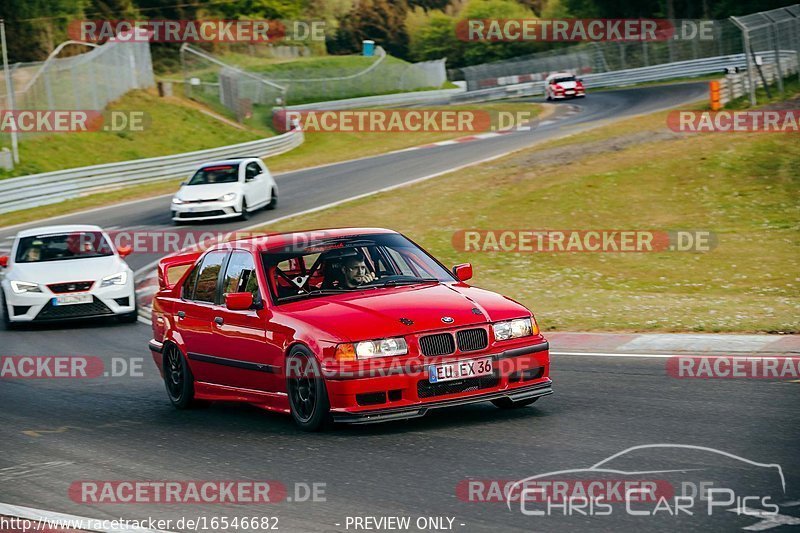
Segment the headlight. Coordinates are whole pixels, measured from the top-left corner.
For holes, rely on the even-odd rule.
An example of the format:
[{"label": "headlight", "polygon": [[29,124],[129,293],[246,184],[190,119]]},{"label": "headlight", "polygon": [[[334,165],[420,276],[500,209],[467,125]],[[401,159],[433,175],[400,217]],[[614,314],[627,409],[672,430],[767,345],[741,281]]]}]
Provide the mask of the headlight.
[{"label": "headlight", "polygon": [[101,287],[116,285],[124,285],[127,280],[127,272],[124,271],[101,279]]},{"label": "headlight", "polygon": [[408,349],[407,344],[404,338],[392,338],[373,341],[367,341],[356,343],[355,348],[356,355],[360,359],[365,359],[377,357],[404,355],[408,353]]},{"label": "headlight", "polygon": [[180,205],[185,203],[184,201],[179,198],[176,197],[172,199],[172,203],[176,205]]},{"label": "headlight", "polygon": [[236,199],[237,195],[236,193],[231,192],[225,194],[217,200],[227,202],[232,201]]},{"label": "headlight", "polygon": [[10,283],[13,291],[19,294],[29,292],[42,292],[40,289],[38,284],[29,282],[19,281],[11,281]]},{"label": "headlight", "polygon": [[524,319],[519,319],[503,322],[499,322],[492,325],[496,340],[505,340],[533,335],[534,329],[531,318],[526,318]]}]

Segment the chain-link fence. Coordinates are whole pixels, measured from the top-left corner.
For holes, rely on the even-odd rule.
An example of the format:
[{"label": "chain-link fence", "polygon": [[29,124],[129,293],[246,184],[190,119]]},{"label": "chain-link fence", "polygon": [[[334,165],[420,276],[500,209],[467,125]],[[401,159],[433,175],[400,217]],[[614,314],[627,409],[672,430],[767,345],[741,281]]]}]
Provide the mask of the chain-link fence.
[{"label": "chain-link fence", "polygon": [[741,31],[729,20],[716,21],[680,20],[674,24],[676,38],[659,41],[644,41],[630,42],[614,41],[585,43],[507,60],[466,67],[462,71],[468,90],[477,90],[505,84],[510,80],[520,82],[543,80],[550,72],[567,71],[577,74],[600,73],[741,53],[742,47]]},{"label": "chain-link fence", "polygon": [[770,62],[777,67],[776,79],[778,91],[784,93],[784,78],[790,73],[779,58],[785,58],[789,54],[796,64],[798,54],[800,54],[800,3],[792,6],[731,18],[734,24],[742,31],[743,48],[747,58],[747,85],[751,104],[756,105],[756,87],[762,84],[769,95],[769,81],[765,76],[763,65]]},{"label": "chain-link fence", "polygon": [[379,46],[374,57],[350,56],[331,56],[280,64],[254,61],[252,57],[244,58],[234,55],[232,59],[240,59],[247,67],[232,66],[227,55],[224,59],[193,46],[185,45],[181,49],[181,62],[188,95],[212,106],[228,108],[241,120],[278,105],[289,105],[425,89],[440,88],[447,80],[444,59],[411,64],[387,55]]},{"label": "chain-link fence", "polygon": [[[14,109],[82,110],[103,110],[109,102],[118,98],[130,90],[151,87],[155,85],[149,42],[129,42],[111,41],[82,54],[63,58],[55,57],[64,45],[56,49],[47,61],[36,63],[19,63],[10,68],[14,97]],[[10,109],[8,97],[4,88],[1,100],[4,109]]]}]

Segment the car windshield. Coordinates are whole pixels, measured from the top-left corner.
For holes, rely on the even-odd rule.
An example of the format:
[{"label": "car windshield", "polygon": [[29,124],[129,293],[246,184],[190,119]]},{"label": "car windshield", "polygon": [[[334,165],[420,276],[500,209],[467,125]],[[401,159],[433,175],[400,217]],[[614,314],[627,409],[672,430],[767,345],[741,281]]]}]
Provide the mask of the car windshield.
[{"label": "car windshield", "polygon": [[272,293],[277,303],[323,295],[360,290],[370,290],[382,287],[455,281],[451,273],[424,251],[400,234],[380,234],[315,241],[277,251],[266,252],[262,254]]},{"label": "car windshield", "polygon": [[186,185],[200,185],[224,183],[234,183],[238,181],[238,165],[218,165],[199,169]]},{"label": "car windshield", "polygon": [[563,77],[559,77],[554,79],[553,82],[554,83],[573,82],[577,79],[573,76],[565,76]]},{"label": "car windshield", "polygon": [[16,263],[29,263],[90,258],[95,257],[110,256],[114,253],[112,247],[101,232],[78,232],[36,235],[20,238],[15,259]]}]

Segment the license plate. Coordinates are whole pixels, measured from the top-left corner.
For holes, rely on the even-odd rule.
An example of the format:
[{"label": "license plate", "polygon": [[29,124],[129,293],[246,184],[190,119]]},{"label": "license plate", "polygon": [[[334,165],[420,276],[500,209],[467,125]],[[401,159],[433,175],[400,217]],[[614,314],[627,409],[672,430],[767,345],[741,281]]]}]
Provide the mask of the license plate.
[{"label": "license plate", "polygon": [[565,94],[573,94],[576,92],[573,90],[567,90],[566,89]]},{"label": "license plate", "polygon": [[429,383],[435,383],[456,380],[466,378],[488,375],[493,372],[493,367],[491,357],[484,359],[478,359],[458,361],[436,365],[429,365]]},{"label": "license plate", "polygon": [[92,303],[92,295],[87,293],[82,294],[66,294],[57,296],[52,299],[52,304],[55,306],[71,305],[88,303]]}]

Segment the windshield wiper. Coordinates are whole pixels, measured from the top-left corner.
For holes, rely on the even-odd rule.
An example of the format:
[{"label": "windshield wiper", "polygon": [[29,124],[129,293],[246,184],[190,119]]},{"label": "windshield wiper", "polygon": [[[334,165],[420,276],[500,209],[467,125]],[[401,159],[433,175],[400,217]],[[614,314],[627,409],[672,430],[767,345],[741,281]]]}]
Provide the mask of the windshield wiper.
[{"label": "windshield wiper", "polygon": [[316,290],[288,296],[279,299],[279,302],[284,302],[303,298],[308,297],[312,297],[320,295],[326,295],[346,293],[355,291],[348,289],[319,289],[321,290]]},{"label": "windshield wiper", "polygon": [[399,280],[395,279],[386,281],[382,283],[372,284],[364,288],[377,287],[394,286],[415,284],[422,283],[439,282],[440,280],[436,278],[417,278],[415,279],[407,279]]}]

